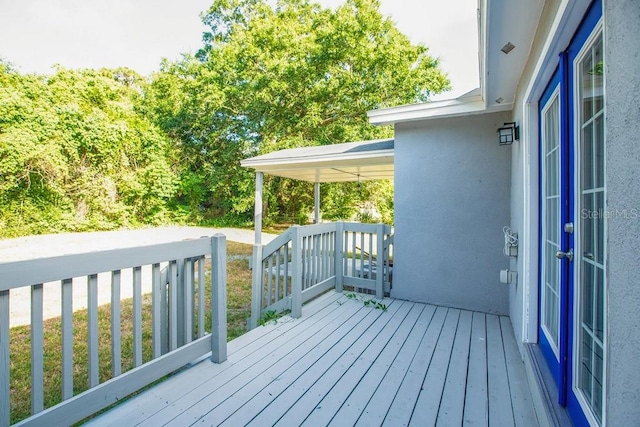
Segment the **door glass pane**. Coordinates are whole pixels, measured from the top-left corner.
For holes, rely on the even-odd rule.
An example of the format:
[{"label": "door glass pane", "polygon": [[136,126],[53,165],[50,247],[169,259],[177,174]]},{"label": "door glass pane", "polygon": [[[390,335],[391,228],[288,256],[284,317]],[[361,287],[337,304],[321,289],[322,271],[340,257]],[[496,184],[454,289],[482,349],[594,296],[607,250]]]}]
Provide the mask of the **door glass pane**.
[{"label": "door glass pane", "polygon": [[577,372],[573,385],[579,390],[587,405],[598,422],[602,422],[604,396],[604,363],[606,303],[605,263],[605,159],[604,106],[603,75],[604,71],[602,38],[601,34],[586,50],[576,66],[576,78],[579,103],[577,104],[578,131],[576,135],[578,179],[579,227],[579,237],[576,249],[576,298],[577,302],[575,328],[575,364]]},{"label": "door glass pane", "polygon": [[557,357],[559,345],[560,276],[559,261],[555,256],[556,251],[560,250],[560,158],[559,97],[556,92],[549,100],[542,113],[542,150],[543,154],[542,169],[542,178],[544,182],[542,188],[542,210],[544,217],[542,223],[543,243],[542,247],[543,271],[541,276],[543,281],[542,292],[542,328]]}]

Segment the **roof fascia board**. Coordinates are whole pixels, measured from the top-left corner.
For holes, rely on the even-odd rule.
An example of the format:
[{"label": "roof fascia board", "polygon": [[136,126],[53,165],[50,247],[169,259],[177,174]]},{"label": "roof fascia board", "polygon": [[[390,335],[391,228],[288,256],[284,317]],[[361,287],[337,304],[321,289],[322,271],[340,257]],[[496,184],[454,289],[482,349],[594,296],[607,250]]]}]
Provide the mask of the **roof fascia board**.
[{"label": "roof fascia board", "polygon": [[[379,116],[370,116],[370,123],[378,125],[384,125],[424,120],[448,118],[459,117],[471,115],[486,114],[503,111],[510,111],[513,107],[513,103],[504,103],[497,106],[487,107],[485,101],[474,101],[451,106],[423,108],[417,108],[413,110],[397,111],[388,111]],[[418,104],[415,106],[421,106],[424,104]]]},{"label": "roof fascia board", "polygon": [[486,70],[488,59],[487,45],[488,41],[488,30],[489,0],[478,0],[478,44],[479,80],[481,99],[485,101],[485,105],[487,98]]},{"label": "roof fascia board", "polygon": [[386,163],[386,158],[394,158],[394,149],[378,150],[365,153],[360,152],[356,153],[342,154],[340,156],[332,155],[298,157],[282,158],[260,159],[255,158],[251,159],[245,159],[241,161],[241,167],[262,168],[266,168],[270,166],[281,166],[293,164],[300,164],[302,168],[308,167],[309,164],[332,162],[333,163],[341,163],[346,161],[361,160],[368,160],[365,164],[372,164],[371,159],[381,158],[385,160],[381,163]]}]

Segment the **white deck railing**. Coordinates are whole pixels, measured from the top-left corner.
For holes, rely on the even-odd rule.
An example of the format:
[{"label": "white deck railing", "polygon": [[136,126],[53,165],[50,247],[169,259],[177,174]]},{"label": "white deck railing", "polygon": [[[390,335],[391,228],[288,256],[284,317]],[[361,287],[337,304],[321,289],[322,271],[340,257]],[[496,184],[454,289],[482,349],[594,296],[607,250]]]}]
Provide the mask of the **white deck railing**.
[{"label": "white deck railing", "polygon": [[[134,392],[211,352],[212,361],[218,363],[226,360],[226,237],[219,234],[213,237],[141,247],[111,250],[0,264],[0,426],[9,426],[11,417],[10,406],[10,311],[12,290],[28,286],[31,290],[31,416],[17,425],[71,425],[103,409]],[[43,289],[59,284],[61,291],[61,321],[60,342],[62,402],[49,408],[44,408],[44,366]],[[86,278],[87,294],[87,332],[88,390],[74,396],[74,323],[73,302],[74,278]],[[122,271],[132,268],[133,303],[133,369],[122,374],[121,300],[120,294]],[[98,302],[99,286],[111,286],[110,330],[111,334],[110,362],[112,367],[111,379],[99,384],[99,353]],[[151,271],[151,360],[143,364],[143,299],[142,295],[143,269]],[[211,254],[211,305],[207,308],[205,304],[205,256]],[[205,315],[211,312],[211,323],[205,326]],[[104,284],[105,273],[109,277]]]},{"label": "white deck railing", "polygon": [[267,245],[255,247],[253,265],[259,267],[253,269],[252,314],[249,327],[254,328],[264,313],[270,310],[279,312],[290,309],[292,317],[300,317],[302,304],[332,288],[342,292],[344,286],[350,286],[359,290],[374,291],[377,298],[383,298],[385,292],[389,292],[392,278],[391,264],[393,239],[390,226],[382,224],[371,224],[336,222],[301,227],[295,226],[290,228]]}]

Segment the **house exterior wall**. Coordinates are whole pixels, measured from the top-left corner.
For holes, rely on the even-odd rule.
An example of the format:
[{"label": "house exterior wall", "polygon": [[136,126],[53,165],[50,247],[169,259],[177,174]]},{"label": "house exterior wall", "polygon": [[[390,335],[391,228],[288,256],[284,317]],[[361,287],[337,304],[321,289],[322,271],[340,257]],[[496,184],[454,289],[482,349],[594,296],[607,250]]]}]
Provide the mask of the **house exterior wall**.
[{"label": "house exterior wall", "polygon": [[503,227],[509,224],[510,160],[510,147],[499,146],[496,131],[510,116],[508,112],[439,120],[397,124],[395,131],[395,240],[394,286],[391,293],[392,297],[505,315],[508,311],[508,285],[499,283],[499,270],[507,268],[510,261],[503,255]]},{"label": "house exterior wall", "polygon": [[636,425],[640,419],[640,389],[640,340],[638,336],[640,321],[640,140],[638,132],[640,128],[640,106],[637,95],[640,88],[640,54],[638,50],[640,43],[640,9],[636,0],[604,1],[606,84],[606,171],[608,228],[607,233],[607,275],[608,295],[607,342],[608,346],[607,369],[607,395],[606,410],[607,426]]},{"label": "house exterior wall", "polygon": [[[606,404],[605,415],[607,425],[635,425],[640,417],[640,393],[638,387],[640,380],[640,342],[637,331],[640,320],[640,270],[638,261],[640,252],[640,138],[637,131],[640,127],[640,105],[636,95],[640,86],[640,73],[630,71],[640,69],[640,56],[637,47],[640,43],[640,10],[635,0],[614,1],[604,0],[604,34],[606,74],[606,135],[607,229],[607,316]],[[546,79],[540,73],[550,73],[554,67],[553,63],[539,69],[546,39],[554,36],[552,26],[562,2],[558,0],[547,0],[527,62],[519,84],[511,120],[524,124],[522,144],[512,146],[511,201],[511,228],[522,236],[520,244],[532,247],[527,257],[537,260],[537,246],[527,241],[536,239],[537,217],[537,194],[538,142],[536,104]],[[537,326],[537,312],[525,313],[527,298],[537,300],[537,275],[535,271],[527,271],[524,256],[512,261],[511,268],[518,271],[518,284],[509,289],[509,313],[518,341],[536,342],[538,336],[525,334],[528,326]],[[559,47],[564,48],[569,41],[561,41]],[[535,261],[529,265],[529,269],[536,269]]]},{"label": "house exterior wall", "polygon": [[[522,140],[512,146],[511,195],[511,228],[520,235],[519,256],[511,260],[510,269],[518,272],[516,283],[509,287],[509,314],[520,350],[523,351],[523,342],[537,342],[537,336],[527,336],[525,321],[525,297],[537,299],[537,272],[526,271],[525,257],[537,261],[538,235],[531,232],[538,228],[537,215],[527,217],[532,209],[538,209],[537,198],[530,200],[530,209],[525,208],[526,198],[537,192],[537,182],[527,183],[527,173],[532,169],[537,176],[538,161],[537,156],[538,145],[537,123],[526,123],[525,100],[530,83],[534,79],[537,66],[544,49],[545,40],[552,30],[552,25],[562,0],[546,0],[531,48],[531,52],[523,70],[517,89],[511,120],[522,124]],[[528,322],[537,322],[537,313],[530,313]],[[532,262],[531,265],[537,268],[537,262]],[[528,223],[533,220],[533,224]]]}]

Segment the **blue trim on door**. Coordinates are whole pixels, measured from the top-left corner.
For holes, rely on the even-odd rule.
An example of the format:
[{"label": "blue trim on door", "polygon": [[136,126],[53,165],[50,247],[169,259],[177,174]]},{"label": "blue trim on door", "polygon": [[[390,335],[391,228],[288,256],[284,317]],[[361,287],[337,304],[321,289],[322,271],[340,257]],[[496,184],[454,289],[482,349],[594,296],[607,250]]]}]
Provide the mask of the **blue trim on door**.
[{"label": "blue trim on door", "polygon": [[[539,163],[541,171],[545,158],[543,146],[542,111],[545,107],[556,89],[561,82],[561,75],[558,68],[556,69],[539,100],[539,115],[540,119],[538,124],[539,138]],[[547,364],[552,372],[557,387],[560,388],[560,370],[559,361],[556,357],[551,344],[542,330],[543,319],[542,318],[542,310],[539,310],[538,317],[539,331],[538,331],[540,347]],[[543,221],[539,221],[539,250],[538,257],[539,263],[538,267],[539,277],[539,289],[543,288],[545,279],[542,268],[545,242],[542,234],[543,230]],[[542,194],[543,194],[543,178],[541,173],[539,173],[539,187],[538,202],[539,218],[544,218]],[[538,292],[538,306],[542,308],[542,292]],[[559,100],[562,104],[562,99]]]},{"label": "blue trim on door", "polygon": [[[577,221],[574,217],[576,203],[575,160],[575,145],[576,137],[574,128],[576,109],[574,102],[574,77],[573,65],[578,54],[592,34],[602,15],[602,0],[594,0],[583,18],[565,52],[561,52],[558,66],[539,100],[539,155],[541,172],[544,159],[542,151],[542,110],[559,84],[560,88],[560,148],[561,168],[560,172],[562,181],[560,198],[562,202],[560,224]],[[575,301],[574,264],[563,258],[560,264],[560,272],[561,278],[559,359],[557,358],[544,334],[539,329],[539,342],[545,359],[554,377],[559,393],[558,404],[566,407],[575,426],[588,426],[589,424],[573,390],[573,350],[575,311]],[[540,172],[539,179],[538,209],[540,221],[539,228],[539,288],[543,285],[544,278],[542,274],[543,253],[542,222],[544,215],[542,211],[542,192],[543,178]],[[561,237],[560,244],[564,251],[575,247],[575,235],[560,230]],[[542,313],[539,309],[539,325],[542,325]],[[541,291],[539,297],[539,308],[541,305]]]},{"label": "blue trim on door", "polygon": [[[561,225],[573,221],[572,215],[574,203],[573,194],[571,188],[574,170],[573,165],[573,146],[570,142],[570,132],[568,128],[572,128],[569,112],[571,102],[569,98],[570,91],[568,83],[569,70],[567,54],[563,51],[560,55],[559,74],[561,79],[560,88],[560,119],[561,127],[560,131],[561,163],[561,175],[562,179],[561,198],[563,205],[561,212]],[[573,270],[573,263],[565,259],[560,262],[560,275],[561,279],[560,294],[560,331],[568,331],[571,327],[570,314],[572,305],[570,287]],[[569,350],[570,344],[568,333],[561,333],[559,341],[559,352],[560,358],[558,403],[562,406],[566,406],[568,390],[570,386],[568,375],[570,368]],[[561,231],[561,246],[565,251],[574,247],[574,234]]]},{"label": "blue trim on door", "polygon": [[[592,34],[602,15],[602,0],[595,0],[590,6],[566,51],[567,61],[567,72],[568,114],[568,133],[571,159],[575,159],[575,143],[576,137],[574,128],[576,108],[572,94],[575,85],[573,69],[574,62],[587,40]],[[571,264],[569,274],[568,304],[566,316],[568,320],[567,329],[567,375],[566,384],[567,396],[566,407],[575,426],[590,426],[573,390],[573,352],[575,304],[574,298],[575,294],[575,289],[573,265]],[[575,163],[571,161],[569,171],[569,190],[575,189]],[[573,191],[569,191],[569,208],[572,215],[574,213],[576,196]],[[572,234],[570,244],[574,247],[575,238]]]}]

